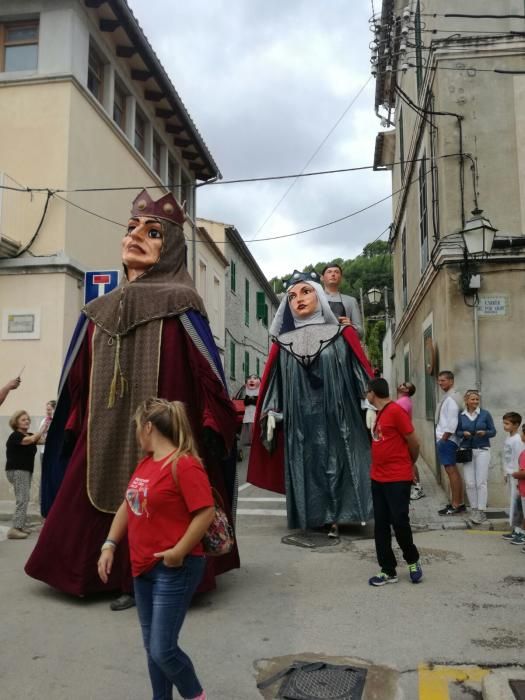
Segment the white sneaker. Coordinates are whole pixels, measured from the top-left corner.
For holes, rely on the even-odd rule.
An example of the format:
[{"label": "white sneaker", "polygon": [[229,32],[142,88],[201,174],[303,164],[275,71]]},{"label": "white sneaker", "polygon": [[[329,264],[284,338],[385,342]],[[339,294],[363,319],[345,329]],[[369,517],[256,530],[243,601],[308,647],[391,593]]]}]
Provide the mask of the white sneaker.
[{"label": "white sneaker", "polygon": [[417,500],[423,497],[425,497],[425,494],[422,487],[419,483],[411,485],[411,489],[410,496],[410,500]]},{"label": "white sneaker", "polygon": [[29,535],[21,529],[15,528],[11,528],[8,532],[7,534],[7,538],[10,539],[18,539],[16,540],[26,539]]}]

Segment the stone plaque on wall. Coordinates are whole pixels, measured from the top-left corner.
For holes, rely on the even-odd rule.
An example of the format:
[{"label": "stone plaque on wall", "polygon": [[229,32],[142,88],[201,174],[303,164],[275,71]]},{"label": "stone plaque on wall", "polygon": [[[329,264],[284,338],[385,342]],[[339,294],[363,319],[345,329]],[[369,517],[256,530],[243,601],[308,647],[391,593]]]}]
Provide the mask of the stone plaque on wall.
[{"label": "stone plaque on wall", "polygon": [[34,340],[40,338],[40,314],[39,310],[33,309],[29,310],[26,309],[22,310],[5,310],[2,315],[2,332],[1,334],[2,340]]},{"label": "stone plaque on wall", "polygon": [[509,305],[509,300],[507,295],[479,295],[479,305],[478,312],[480,317],[500,317],[508,315]]}]

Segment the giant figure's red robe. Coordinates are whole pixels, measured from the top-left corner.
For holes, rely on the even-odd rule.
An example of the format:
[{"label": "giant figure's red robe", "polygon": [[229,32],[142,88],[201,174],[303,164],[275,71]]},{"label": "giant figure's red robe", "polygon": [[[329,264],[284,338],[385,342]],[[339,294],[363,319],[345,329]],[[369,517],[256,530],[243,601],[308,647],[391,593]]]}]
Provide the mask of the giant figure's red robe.
[{"label": "giant figure's red robe", "polygon": [[[116,552],[114,566],[107,585],[102,583],[98,577],[97,566],[101,546],[110,528],[113,514],[100,511],[92,505],[87,492],[87,431],[93,325],[89,322],[88,330],[69,372],[67,384],[70,400],[70,409],[66,428],[75,434],[76,442],[61,484],[45,522],[34,550],[25,567],[26,573],[64,592],[77,596],[111,590],[131,592],[132,584],[127,542],[123,539]],[[221,445],[229,452],[233,445],[236,426],[235,412],[223,384],[202,353],[197,350],[178,317],[164,319],[162,335],[158,379],[158,396],[171,401],[176,400],[184,402],[211,482],[221,495],[227,510],[231,505],[231,484],[226,484],[222,458],[214,447]],[[239,567],[239,555],[236,547],[230,554],[209,560],[200,591],[214,588],[216,575]],[[139,374],[142,368],[138,366],[133,369]],[[142,362],[147,363],[149,358],[144,357]],[[119,435],[115,434],[114,438],[118,443]]]}]

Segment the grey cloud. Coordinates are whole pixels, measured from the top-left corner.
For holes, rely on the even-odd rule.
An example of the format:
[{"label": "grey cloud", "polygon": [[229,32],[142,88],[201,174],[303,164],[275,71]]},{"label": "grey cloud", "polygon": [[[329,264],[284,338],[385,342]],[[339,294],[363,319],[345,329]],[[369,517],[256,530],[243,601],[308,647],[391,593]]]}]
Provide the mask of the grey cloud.
[{"label": "grey cloud", "polygon": [[[131,7],[189,110],[226,179],[298,172],[369,75],[369,0],[324,0],[197,0],[191,3],[175,3],[171,0],[130,0]],[[261,232],[260,237],[306,228],[334,219],[389,194],[389,176],[367,172],[311,178],[299,181]],[[352,257],[386,226],[391,217],[389,201],[340,225],[276,243],[254,243],[249,246],[268,276],[287,272],[290,260],[302,260],[296,266],[335,256]],[[284,182],[249,185],[228,185],[199,189],[198,210],[201,216],[235,224],[245,238],[251,238],[290,183]],[[373,83],[356,103],[307,170],[360,166],[372,162],[375,134],[379,126],[373,112]]]}]

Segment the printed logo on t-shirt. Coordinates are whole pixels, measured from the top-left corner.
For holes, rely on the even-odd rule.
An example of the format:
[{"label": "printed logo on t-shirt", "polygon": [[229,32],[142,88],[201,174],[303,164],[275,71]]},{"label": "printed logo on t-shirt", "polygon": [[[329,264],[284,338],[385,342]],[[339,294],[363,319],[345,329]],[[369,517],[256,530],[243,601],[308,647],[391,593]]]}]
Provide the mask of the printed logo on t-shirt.
[{"label": "printed logo on t-shirt", "polygon": [[149,517],[147,506],[148,487],[149,479],[146,479],[135,477],[129,486],[126,492],[126,500],[131,510],[135,515],[140,516],[144,514]]},{"label": "printed logo on t-shirt", "polygon": [[376,421],[373,428],[371,432],[372,439],[377,442],[382,441],[383,441],[383,435],[381,426],[377,423],[380,422],[376,420]]}]

